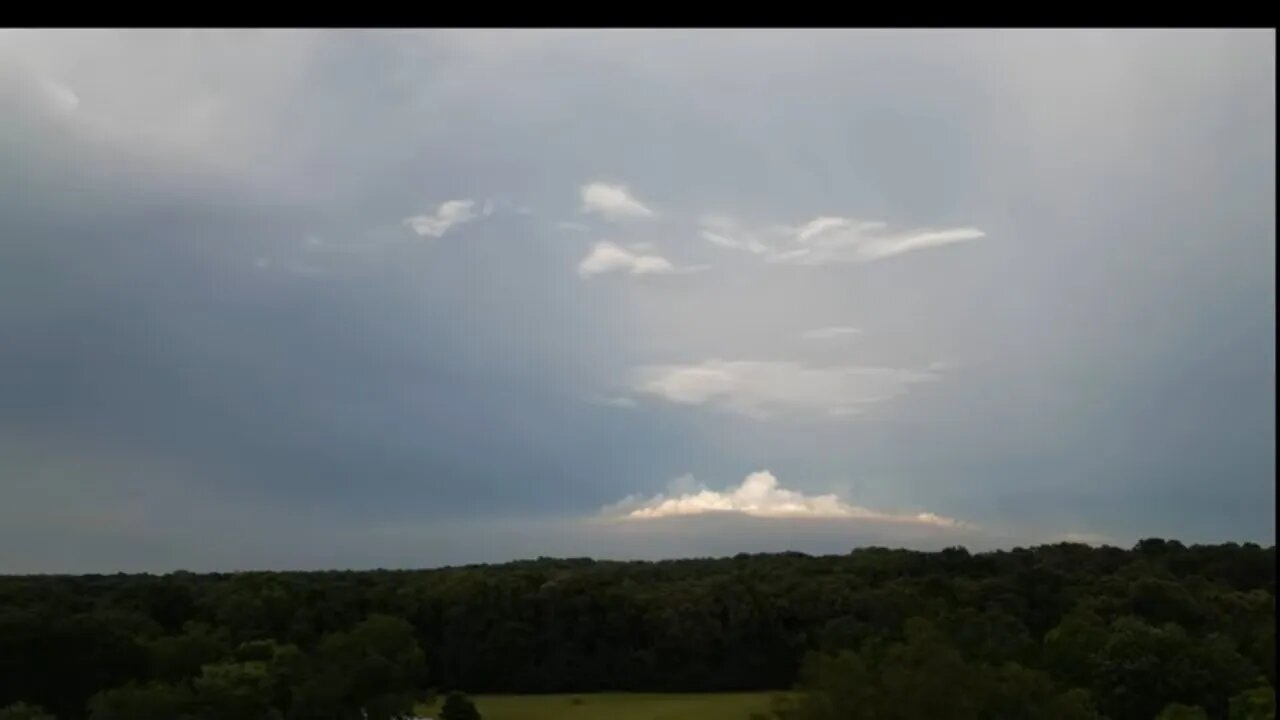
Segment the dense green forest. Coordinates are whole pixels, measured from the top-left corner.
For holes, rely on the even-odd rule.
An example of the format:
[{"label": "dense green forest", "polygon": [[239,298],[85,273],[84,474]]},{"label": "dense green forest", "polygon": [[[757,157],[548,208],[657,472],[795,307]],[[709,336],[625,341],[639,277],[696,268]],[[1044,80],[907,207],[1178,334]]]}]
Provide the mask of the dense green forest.
[{"label": "dense green forest", "polygon": [[1062,544],[975,554],[958,547],[932,553],[866,547],[845,555],[816,557],[793,553],[657,562],[612,562],[552,559],[419,571],[300,572],[0,577],[0,708],[0,718],[171,720],[175,718],[336,720],[398,717],[429,694],[636,691],[801,690],[778,701],[777,716],[790,720],[970,718],[1232,718],[1274,718],[1275,550],[1251,544],[1196,546],[1149,538],[1129,550]]}]

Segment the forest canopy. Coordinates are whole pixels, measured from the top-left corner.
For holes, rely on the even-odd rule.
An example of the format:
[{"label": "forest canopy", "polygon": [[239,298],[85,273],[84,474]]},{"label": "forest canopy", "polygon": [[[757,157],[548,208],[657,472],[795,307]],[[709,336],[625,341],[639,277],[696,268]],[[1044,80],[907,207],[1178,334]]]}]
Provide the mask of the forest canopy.
[{"label": "forest canopy", "polygon": [[777,702],[780,718],[1100,718],[1150,720],[1155,717],[1274,718],[1275,550],[1251,544],[1194,545],[1148,538],[1129,550],[1067,543],[976,554],[959,547],[932,552],[868,548],[821,557],[790,553],[654,562],[542,559],[495,565],[416,570],[0,577],[0,709],[0,718],[171,720],[175,718],[333,720],[401,717],[421,700],[446,693],[583,693],[595,691],[661,691],[800,690]]}]

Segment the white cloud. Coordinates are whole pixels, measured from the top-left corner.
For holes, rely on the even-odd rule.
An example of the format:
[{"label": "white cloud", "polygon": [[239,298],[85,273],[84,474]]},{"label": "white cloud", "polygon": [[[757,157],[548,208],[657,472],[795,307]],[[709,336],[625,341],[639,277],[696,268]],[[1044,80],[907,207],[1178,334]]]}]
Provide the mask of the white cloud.
[{"label": "white cloud", "polygon": [[864,260],[876,260],[918,250],[960,243],[985,237],[985,233],[975,228],[959,228],[937,231],[922,231],[868,239],[856,248],[857,258]]},{"label": "white cloud", "polygon": [[855,335],[860,334],[860,330],[856,328],[848,326],[827,326],[809,330],[803,333],[802,337],[805,339],[816,340],[829,340],[844,336]]},{"label": "white cloud", "polygon": [[645,365],[634,371],[631,386],[634,392],[655,396],[675,404],[692,405],[710,405],[758,419],[765,419],[778,412],[825,413],[832,416],[855,415],[868,405],[900,395],[912,384],[935,380],[939,375],[934,372],[892,368],[855,366],[811,367],[793,362],[769,361],[727,361],[712,359],[698,364]]},{"label": "white cloud", "polygon": [[581,213],[596,213],[612,220],[653,217],[655,213],[648,207],[632,196],[627,187],[620,185],[595,182],[580,187],[582,203]]},{"label": "white cloud", "polygon": [[633,495],[615,504],[602,509],[602,515],[625,520],[652,520],[661,518],[715,514],[738,514],[763,518],[816,519],[840,519],[896,523],[970,530],[969,524],[928,512],[914,513],[885,513],[847,503],[834,494],[810,495],[782,488],[773,474],[767,470],[750,473],[738,486],[715,491],[697,485],[691,475],[682,476],[672,483],[667,492],[645,499]]},{"label": "white cloud", "polygon": [[[613,272],[623,272],[633,275],[676,274],[695,272],[704,268],[697,266],[678,267],[665,258],[655,254],[646,254],[644,250],[633,251],[608,241],[601,241],[596,243],[588,254],[578,265],[578,274],[583,277]],[[652,247],[645,244],[638,247]]]},{"label": "white cloud", "polygon": [[451,230],[477,217],[475,210],[475,202],[471,200],[450,200],[441,204],[433,214],[413,216],[405,219],[403,223],[420,236],[427,237],[440,238]]},{"label": "white cloud", "polygon": [[[831,230],[851,228],[853,221],[844,218],[823,216],[816,218],[795,230],[795,240],[802,243],[808,242],[818,236]],[[883,229],[884,223],[861,223],[858,228],[864,230],[874,230]]]},{"label": "white cloud", "polygon": [[860,221],[848,218],[832,217],[819,217],[794,230],[787,245],[770,255],[768,259],[773,262],[814,265],[835,262],[870,262],[909,252],[972,240],[984,237],[985,233],[975,228],[962,228],[942,230],[920,230],[898,233],[885,233],[885,223]]},{"label": "white cloud", "polygon": [[701,235],[707,241],[722,247],[745,251],[762,256],[769,262],[786,264],[817,265],[840,262],[871,262],[910,252],[984,238],[986,233],[976,228],[957,228],[938,230],[917,230],[902,232],[888,232],[886,223],[833,216],[820,216],[798,227],[779,226],[752,232],[739,227],[732,219],[722,216],[707,216],[702,219]]}]

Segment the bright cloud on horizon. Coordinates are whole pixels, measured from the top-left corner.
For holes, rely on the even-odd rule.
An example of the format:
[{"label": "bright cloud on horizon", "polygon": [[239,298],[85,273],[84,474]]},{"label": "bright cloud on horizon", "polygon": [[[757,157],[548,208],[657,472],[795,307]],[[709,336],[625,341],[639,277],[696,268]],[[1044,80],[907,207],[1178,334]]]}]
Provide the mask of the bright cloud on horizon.
[{"label": "bright cloud on horizon", "polygon": [[594,182],[581,186],[580,191],[582,203],[581,212],[585,214],[595,213],[611,220],[632,219],[654,217],[654,211],[634,197],[625,185]]},{"label": "bright cloud on horizon", "polygon": [[776,477],[768,469],[748,474],[738,486],[715,491],[697,485],[690,476],[685,476],[667,493],[661,493],[647,499],[631,496],[615,504],[602,509],[601,514],[606,517],[624,520],[651,520],[663,518],[715,514],[738,514],[761,518],[808,519],[841,519],[910,524],[957,529],[972,529],[970,524],[929,512],[913,513],[887,513],[849,504],[833,494],[808,495],[781,487]]},{"label": "bright cloud on horizon", "polygon": [[[451,200],[442,203],[434,213],[414,216],[405,219],[403,223],[420,236],[425,237],[440,238],[453,229],[478,217],[473,199]],[[486,202],[483,213],[488,216],[493,210],[492,202]]]},{"label": "bright cloud on horizon", "polygon": [[1104,546],[1108,545],[1115,546],[1127,545],[1102,534],[1086,532],[1069,532],[1049,538],[1046,542],[1063,542],[1084,544],[1094,546]]},{"label": "bright cloud on horizon", "polygon": [[717,406],[729,411],[763,420],[781,412],[823,413],[835,417],[854,415],[869,405],[901,395],[912,384],[936,380],[940,376],[936,371],[862,366],[839,366],[813,367],[794,362],[772,361],[728,361],[714,359],[695,364],[644,365],[633,372],[631,387],[633,392],[657,397],[675,404]]}]

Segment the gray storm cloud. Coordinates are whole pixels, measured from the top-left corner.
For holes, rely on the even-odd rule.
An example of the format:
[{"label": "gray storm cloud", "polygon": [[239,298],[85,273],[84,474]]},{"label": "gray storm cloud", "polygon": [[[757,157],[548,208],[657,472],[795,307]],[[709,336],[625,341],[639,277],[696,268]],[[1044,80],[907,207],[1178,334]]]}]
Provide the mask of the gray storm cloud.
[{"label": "gray storm cloud", "polygon": [[[1249,31],[359,31],[9,31],[0,32],[0,466],[11,482],[0,488],[0,570],[86,570],[421,564],[544,554],[643,556],[770,549],[842,551],[859,542],[929,546],[958,542],[948,517],[972,526],[959,542],[994,547],[1056,536],[1102,541],[1160,534],[1193,542],[1274,538],[1275,412],[1275,35]],[[702,478],[740,478],[744,468],[767,468],[784,482],[663,490],[662,479],[690,470]],[[599,510],[629,495],[653,518],[600,523]]]}]

